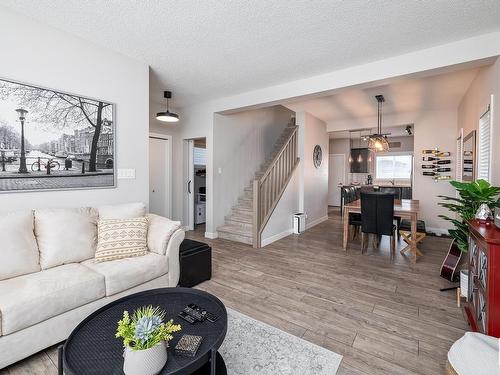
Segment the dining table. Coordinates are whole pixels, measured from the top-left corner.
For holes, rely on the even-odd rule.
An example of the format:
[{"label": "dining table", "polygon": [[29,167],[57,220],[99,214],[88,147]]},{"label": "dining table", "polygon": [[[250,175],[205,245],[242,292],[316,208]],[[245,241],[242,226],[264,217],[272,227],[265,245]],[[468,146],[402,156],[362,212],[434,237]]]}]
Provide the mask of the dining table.
[{"label": "dining table", "polygon": [[[417,224],[419,209],[419,200],[408,199],[394,200],[394,216],[410,220],[411,224],[411,236],[409,246],[410,246],[411,258],[412,263],[416,263],[417,255],[422,255],[418,248],[415,240],[417,237]],[[349,236],[349,213],[361,213],[361,200],[357,199],[343,206],[343,249],[347,251],[348,240]]]}]

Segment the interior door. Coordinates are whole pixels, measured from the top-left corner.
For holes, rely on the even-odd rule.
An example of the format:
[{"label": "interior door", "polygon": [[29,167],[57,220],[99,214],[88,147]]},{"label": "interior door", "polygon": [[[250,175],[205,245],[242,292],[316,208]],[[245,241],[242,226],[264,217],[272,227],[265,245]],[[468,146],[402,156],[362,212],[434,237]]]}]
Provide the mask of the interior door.
[{"label": "interior door", "polygon": [[149,212],[162,216],[169,217],[169,211],[170,213],[169,202],[168,166],[169,144],[168,139],[165,139],[154,137],[149,137],[149,184],[150,188],[149,193]]},{"label": "interior door", "polygon": [[340,186],[345,184],[345,154],[329,154],[329,184],[328,205],[333,206],[340,206],[341,200],[341,191]]}]

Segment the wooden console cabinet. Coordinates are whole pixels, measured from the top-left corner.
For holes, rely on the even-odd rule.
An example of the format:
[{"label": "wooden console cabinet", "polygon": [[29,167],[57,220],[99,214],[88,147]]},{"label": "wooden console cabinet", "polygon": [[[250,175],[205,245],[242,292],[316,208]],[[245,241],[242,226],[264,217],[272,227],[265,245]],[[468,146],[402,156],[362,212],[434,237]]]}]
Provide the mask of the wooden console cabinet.
[{"label": "wooden console cabinet", "polygon": [[470,234],[469,238],[468,261],[469,279],[467,303],[463,306],[472,330],[496,337],[500,337],[500,229],[496,227],[492,222],[490,225],[481,225],[477,221],[473,220],[468,223]]}]

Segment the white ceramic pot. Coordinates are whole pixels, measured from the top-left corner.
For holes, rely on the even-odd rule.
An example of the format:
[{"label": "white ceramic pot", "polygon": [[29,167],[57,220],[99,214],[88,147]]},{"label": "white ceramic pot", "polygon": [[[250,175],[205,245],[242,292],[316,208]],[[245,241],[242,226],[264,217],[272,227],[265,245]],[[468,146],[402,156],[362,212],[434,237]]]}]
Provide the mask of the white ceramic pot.
[{"label": "white ceramic pot", "polygon": [[157,345],[149,349],[136,351],[129,349],[131,348],[126,347],[124,353],[124,361],[123,370],[126,375],[155,375],[159,373],[167,362],[167,348],[165,342],[162,342]]}]

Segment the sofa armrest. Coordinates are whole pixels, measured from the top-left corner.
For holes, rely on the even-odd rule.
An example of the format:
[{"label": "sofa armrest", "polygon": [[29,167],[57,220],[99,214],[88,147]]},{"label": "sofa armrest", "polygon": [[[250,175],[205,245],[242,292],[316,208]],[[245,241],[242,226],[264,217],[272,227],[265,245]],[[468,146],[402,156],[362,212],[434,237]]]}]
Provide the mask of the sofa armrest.
[{"label": "sofa armrest", "polygon": [[148,224],[147,245],[149,250],[160,255],[165,255],[167,248],[169,242],[173,234],[181,227],[181,223],[178,221],[173,221],[167,218],[158,215],[152,214],[147,214]]},{"label": "sofa armrest", "polygon": [[173,287],[177,286],[179,282],[180,272],[180,267],[179,248],[181,244],[185,237],[185,233],[183,229],[178,229],[171,237],[166,250],[166,255],[168,259],[169,269],[168,273],[169,281],[169,286]]},{"label": "sofa armrest", "polygon": [[149,250],[160,255],[167,256],[169,265],[169,286],[176,286],[178,282],[180,273],[179,256],[179,247],[184,238],[184,232],[181,228],[181,223],[177,221],[173,221],[167,218],[153,214],[147,214],[149,224],[148,229],[148,235],[147,242]]}]

